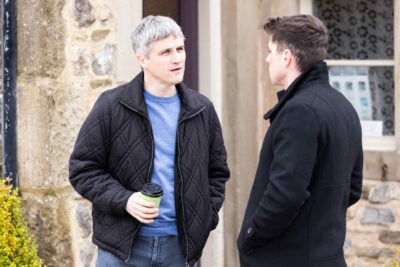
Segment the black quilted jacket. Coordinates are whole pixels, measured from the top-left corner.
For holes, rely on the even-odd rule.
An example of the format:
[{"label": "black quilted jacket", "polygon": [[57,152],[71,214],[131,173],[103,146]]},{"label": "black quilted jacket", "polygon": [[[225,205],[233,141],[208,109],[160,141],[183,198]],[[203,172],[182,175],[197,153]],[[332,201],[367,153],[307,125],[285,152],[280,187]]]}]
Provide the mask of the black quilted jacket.
[{"label": "black quilted jacket", "polygon": [[[127,201],[131,194],[140,190],[143,184],[150,180],[154,154],[154,145],[151,126],[143,95],[143,72],[130,82],[105,92],[100,96],[79,132],[69,163],[70,181],[75,190],[93,204],[93,242],[100,247],[111,252],[125,260],[129,258],[130,251],[134,237],[140,227],[140,223],[125,211]],[[223,204],[226,182],[230,175],[226,160],[227,160],[220,124],[212,103],[205,97],[181,84],[176,85],[181,101],[181,113],[178,121],[175,173],[175,194],[177,222],[180,242],[188,264],[192,264],[200,258],[203,248],[211,230],[215,228],[218,222],[218,211]]]}]

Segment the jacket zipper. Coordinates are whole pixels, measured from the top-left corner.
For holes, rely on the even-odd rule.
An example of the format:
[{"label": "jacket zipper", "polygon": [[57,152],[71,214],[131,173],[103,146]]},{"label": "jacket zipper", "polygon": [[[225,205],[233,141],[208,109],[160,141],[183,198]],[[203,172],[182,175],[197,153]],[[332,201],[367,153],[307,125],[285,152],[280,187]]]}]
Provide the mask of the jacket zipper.
[{"label": "jacket zipper", "polygon": [[[185,265],[186,267],[190,267],[188,260],[189,253],[188,250],[189,249],[187,231],[186,232],[185,211],[183,197],[183,179],[182,172],[180,166],[180,148],[179,135],[179,131],[177,131],[177,133],[178,159],[178,168],[181,181],[181,185],[182,184],[180,189],[181,193],[181,202],[183,217],[182,216],[183,224],[183,228],[186,244],[186,254]],[[151,154],[151,159],[148,172],[147,179],[149,182],[150,180],[150,176],[153,162],[154,158],[154,142],[151,129],[150,127],[151,133],[150,135],[152,147]],[[121,100],[119,100],[120,102],[133,111],[143,116],[147,121],[149,123],[147,116],[143,113],[133,108],[129,105]],[[205,106],[195,113],[179,121],[179,125],[185,121],[186,120],[192,118],[196,116],[204,110],[207,108]],[[134,237],[139,229],[139,227],[138,227],[136,232],[132,234],[131,245],[132,245]],[[126,262],[129,260],[131,251],[130,249]]]},{"label": "jacket zipper", "polygon": [[[154,156],[154,142],[152,130],[151,125],[150,126],[150,136],[152,149],[151,150],[151,157],[147,175],[147,182],[150,182],[150,177],[153,164]],[[137,110],[133,108],[132,107],[121,100],[120,100],[122,104],[123,104],[128,108],[134,112],[142,116],[147,122],[147,127],[150,123],[150,122],[146,115],[144,113]],[[130,247],[131,249],[133,242],[133,241],[142,224],[139,221],[139,228],[138,226],[136,230],[132,235],[129,248]],[[131,254],[131,250],[130,248],[128,255],[127,259],[124,261],[127,262],[130,258]]]},{"label": "jacket zipper", "polygon": [[[185,265],[186,267],[190,267],[189,262],[188,264],[189,249],[187,232],[186,227],[185,215],[183,187],[184,181],[183,182],[183,177],[180,165],[180,157],[181,153],[180,148],[180,143],[179,132],[177,129],[177,149],[178,153],[177,162],[178,160],[177,165],[181,182],[181,188],[180,186],[182,212],[183,228],[186,244],[186,252]],[[206,107],[204,107],[198,111],[190,116],[182,119],[183,120],[179,121],[179,125],[180,125],[186,120],[192,118],[196,116],[203,111]]]}]

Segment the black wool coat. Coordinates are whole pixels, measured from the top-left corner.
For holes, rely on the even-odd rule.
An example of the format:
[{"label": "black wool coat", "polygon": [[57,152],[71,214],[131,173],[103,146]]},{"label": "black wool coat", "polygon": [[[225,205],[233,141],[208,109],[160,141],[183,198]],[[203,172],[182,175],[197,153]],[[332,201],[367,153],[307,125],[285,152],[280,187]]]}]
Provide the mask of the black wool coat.
[{"label": "black wool coat", "polygon": [[271,122],[262,146],[254,182],[237,242],[242,267],[259,267],[342,267],[346,266],[343,252],[346,230],[346,212],[348,207],[356,202],[361,197],[363,160],[361,127],[358,116],[352,105],[344,96],[329,85],[327,67],[324,62],[319,62],[297,78],[286,91],[278,93],[279,103],[263,117]]},{"label": "black wool coat", "polygon": [[[69,169],[70,173],[69,178],[72,185],[78,193],[93,203],[93,242],[100,247],[113,253],[124,260],[129,258],[133,240],[140,227],[141,223],[126,212],[125,207],[129,197],[135,192],[140,191],[143,184],[150,181],[154,157],[154,144],[152,130],[143,95],[143,72],[133,80],[116,88],[102,93],[80,129],[70,160]],[[218,211],[223,204],[226,182],[230,175],[221,127],[213,105],[206,97],[188,88],[182,83],[176,86],[181,100],[181,112],[179,117],[176,140],[176,149],[174,194],[179,238],[187,263],[192,264],[199,259],[203,248],[211,230],[215,228],[218,222]]]}]

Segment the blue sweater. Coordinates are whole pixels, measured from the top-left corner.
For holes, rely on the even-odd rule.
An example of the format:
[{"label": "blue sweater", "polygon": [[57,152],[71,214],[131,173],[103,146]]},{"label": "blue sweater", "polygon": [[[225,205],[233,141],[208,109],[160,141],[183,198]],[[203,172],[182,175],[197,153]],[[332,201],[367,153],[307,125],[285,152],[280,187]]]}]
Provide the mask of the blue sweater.
[{"label": "blue sweater", "polygon": [[143,224],[138,234],[142,236],[160,236],[177,235],[177,231],[174,194],[174,166],[176,142],[176,133],[178,120],[180,109],[180,99],[178,94],[168,97],[158,97],[151,94],[147,91],[143,91],[147,108],[151,122],[155,146],[154,166],[151,181],[161,185],[164,192],[159,209],[159,215],[152,224]]}]

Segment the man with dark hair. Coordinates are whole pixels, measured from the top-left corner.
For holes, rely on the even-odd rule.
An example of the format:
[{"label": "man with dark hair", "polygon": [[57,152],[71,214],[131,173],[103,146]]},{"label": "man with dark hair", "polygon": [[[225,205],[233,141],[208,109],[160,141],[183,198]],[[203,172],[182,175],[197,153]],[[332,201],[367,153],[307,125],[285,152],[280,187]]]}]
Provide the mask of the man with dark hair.
[{"label": "man with dark hair", "polygon": [[328,43],[328,32],[323,23],[316,17],[309,15],[297,15],[270,19],[263,27],[270,36],[266,61],[269,65],[269,76],[273,84],[283,86],[284,89],[278,92],[278,103],[263,117],[271,122],[261,149],[258,167],[237,243],[239,251],[241,266],[302,267],[346,267],[343,251],[346,229],[346,212],[348,207],[356,202],[361,197],[363,156],[361,128],[359,119],[351,103],[346,100],[344,96],[329,85],[327,64],[322,61],[326,58]]},{"label": "man with dark hair", "polygon": [[[170,18],[163,16],[148,16],[142,20],[133,32],[131,38],[134,51],[142,70],[133,80],[101,94],[81,128],[69,162],[70,182],[79,194],[93,203],[93,242],[99,247],[96,267],[193,266],[200,257],[209,234],[218,224],[218,212],[224,202],[225,184],[230,175],[227,163],[227,157],[220,124],[212,103],[204,96],[188,88],[183,82],[186,56],[183,34],[178,24]],[[143,198],[141,191],[143,184],[151,182],[161,185],[164,193],[159,207]]]}]

